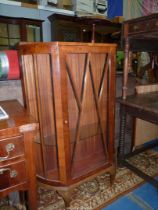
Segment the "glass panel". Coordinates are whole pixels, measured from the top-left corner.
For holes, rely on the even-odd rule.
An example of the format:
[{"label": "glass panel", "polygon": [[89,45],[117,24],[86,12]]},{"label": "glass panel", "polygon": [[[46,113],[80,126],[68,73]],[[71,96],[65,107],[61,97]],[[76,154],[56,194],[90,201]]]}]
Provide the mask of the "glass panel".
[{"label": "glass panel", "polygon": [[27,41],[31,41],[29,42],[35,41],[36,42],[41,41],[40,32],[40,27],[31,25],[27,25],[26,27],[27,33]]},{"label": "glass panel", "polygon": [[[38,91],[40,96],[38,100],[38,102],[40,110],[41,115],[40,116],[40,125],[42,129],[41,141],[43,141],[43,144],[41,143],[42,150],[44,151],[44,156],[43,156],[45,164],[45,173],[46,177],[50,180],[57,180],[59,179],[58,160],[58,156],[56,138],[55,120],[54,105],[54,96],[52,86],[53,88],[52,81],[52,75],[50,61],[50,56],[47,54],[38,54],[35,59],[37,62],[37,66],[37,71],[36,80],[38,84]],[[39,169],[39,165],[38,163],[37,169]],[[30,65],[28,65],[28,68],[30,68]],[[43,69],[43,65],[44,67],[44,72]]]},{"label": "glass panel", "polygon": [[7,24],[3,23],[0,23],[0,37],[8,37],[7,28]]},{"label": "glass panel", "polygon": [[6,38],[0,38],[0,45],[8,45],[9,43],[8,44],[8,39]]},{"label": "glass panel", "polygon": [[77,41],[77,36],[76,32],[68,31],[63,31],[64,41],[71,42],[75,41],[76,39]]},{"label": "glass panel", "polygon": [[19,41],[20,43],[20,39],[10,39],[10,46],[15,46]]},{"label": "glass panel", "polygon": [[[67,65],[68,85],[68,106],[69,126],[69,130],[71,146],[71,173],[72,177],[78,177],[98,168],[104,166],[108,162],[107,147],[107,136],[106,138],[107,124],[107,71],[105,71],[106,58],[106,54],[97,53],[91,54],[90,63],[88,63],[88,55],[83,53],[83,54],[72,53],[67,55],[66,60]],[[88,66],[88,68],[84,67]]]},{"label": "glass panel", "polygon": [[20,38],[20,29],[19,25],[10,24],[8,25],[9,33],[9,37],[12,38]]},{"label": "glass panel", "polygon": [[91,41],[92,37],[92,31],[87,28],[83,28],[82,31],[82,40],[80,41],[84,42],[88,42]]}]

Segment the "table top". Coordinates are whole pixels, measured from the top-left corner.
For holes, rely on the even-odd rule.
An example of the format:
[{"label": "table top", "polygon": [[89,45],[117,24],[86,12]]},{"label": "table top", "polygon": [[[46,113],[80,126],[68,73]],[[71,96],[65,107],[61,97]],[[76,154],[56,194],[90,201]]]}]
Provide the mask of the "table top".
[{"label": "table top", "polygon": [[126,99],[118,98],[117,101],[119,103],[122,105],[136,109],[140,111],[153,113],[154,114],[158,114],[158,91],[154,91],[156,92],[145,93],[132,95],[127,97]]},{"label": "table top", "polygon": [[124,35],[127,36],[128,36],[141,39],[154,39],[152,38],[158,39],[157,37],[158,33],[158,13],[157,13],[150,15],[141,17],[128,20],[124,22]]},{"label": "table top", "polygon": [[0,120],[0,134],[1,136],[1,131],[7,130],[8,129],[17,128],[24,125],[28,125],[36,123],[32,116],[30,116],[26,109],[16,100],[9,100],[7,101],[0,101],[0,105],[5,111],[9,116],[9,118],[7,119]]},{"label": "table top", "polygon": [[158,13],[156,13],[151,15],[150,15],[132,19],[124,22],[123,25],[124,23],[123,37],[127,39],[128,37],[130,44],[130,49],[133,51],[144,51],[157,52],[158,50],[158,27]]}]

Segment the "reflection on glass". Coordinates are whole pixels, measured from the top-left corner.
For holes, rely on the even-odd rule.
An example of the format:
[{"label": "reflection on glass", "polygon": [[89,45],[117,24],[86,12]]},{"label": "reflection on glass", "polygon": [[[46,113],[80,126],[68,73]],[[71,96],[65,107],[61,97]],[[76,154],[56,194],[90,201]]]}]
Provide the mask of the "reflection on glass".
[{"label": "reflection on glass", "polygon": [[36,42],[41,41],[40,32],[40,27],[31,25],[27,25],[26,27],[27,33],[27,41],[33,42],[32,41]]},{"label": "reflection on glass", "polygon": [[0,37],[8,37],[7,28],[7,24],[3,23],[0,23]]},{"label": "reflection on glass", "polygon": [[15,45],[19,42],[20,42],[20,39],[10,39],[10,46],[14,46]]},{"label": "reflection on glass", "polygon": [[20,30],[19,25],[12,24],[8,24],[9,36],[11,38],[20,38]]},{"label": "reflection on glass", "polygon": [[76,40],[77,40],[76,32],[73,31],[63,30],[62,31],[64,39],[64,41],[68,42],[72,42]]},{"label": "reflection on glass", "polygon": [[7,38],[0,38],[0,45],[8,45],[9,43]]}]

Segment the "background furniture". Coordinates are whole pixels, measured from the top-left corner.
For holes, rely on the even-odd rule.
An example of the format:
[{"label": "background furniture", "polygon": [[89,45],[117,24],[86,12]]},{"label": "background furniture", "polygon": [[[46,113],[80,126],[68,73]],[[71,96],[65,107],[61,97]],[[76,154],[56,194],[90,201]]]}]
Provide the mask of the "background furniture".
[{"label": "background furniture", "polygon": [[[127,21],[124,22],[124,31],[125,51],[124,74],[123,88],[123,92],[122,99],[117,100],[121,106],[121,128],[120,135],[119,156],[120,162],[148,181],[153,185],[158,187],[157,181],[153,179],[127,162],[126,159],[127,158],[148,148],[148,147],[143,147],[143,148],[125,156],[124,155],[125,134],[126,120],[126,114],[129,114],[135,118],[139,118],[143,120],[158,124],[157,108],[157,91],[149,93],[143,93],[131,96],[126,97],[127,91],[127,86],[128,76],[130,64],[130,52],[148,52],[157,53],[158,51],[158,14],[151,15]],[[156,146],[151,144],[150,147]]]},{"label": "background furniture", "polygon": [[123,27],[123,35],[125,47],[125,53],[124,72],[123,92],[123,97],[125,100],[126,96],[127,86],[128,75],[130,64],[130,52],[150,52],[157,53],[158,49],[158,41],[157,43],[158,37],[158,14],[154,14],[152,15],[146,16],[130,20],[124,22]]},{"label": "background furniture", "polygon": [[23,78],[26,104],[29,111],[40,123],[40,137],[36,141],[37,170],[38,176],[41,181],[50,185],[56,186],[67,202],[70,198],[69,193],[72,186],[92,176],[106,171],[110,173],[113,180],[115,173],[114,129],[115,97],[115,66],[116,44],[67,43],[53,42],[51,43],[23,44],[19,47],[22,60]]},{"label": "background furniture", "polygon": [[1,178],[0,187],[0,196],[1,198],[6,196],[10,193],[16,191],[28,191],[28,205],[30,210],[37,210],[36,183],[36,177],[34,159],[34,140],[35,132],[37,129],[37,125],[30,115],[26,111],[15,99],[10,101],[1,101],[0,106],[6,111],[10,118],[4,120],[0,120],[0,180]]},{"label": "background furniture", "polygon": [[92,34],[94,24],[95,26],[95,40],[93,40],[97,43],[107,43],[105,42],[112,43],[116,43],[120,45],[120,37],[114,37],[111,35],[115,32],[120,32],[121,30],[121,24],[119,23],[114,23],[108,20],[99,18],[81,17],[75,17],[63,15],[55,14],[54,14],[49,17],[49,19],[51,23],[52,41],[81,42],[91,42],[93,33]]},{"label": "background furniture", "polygon": [[21,41],[42,41],[42,22],[44,21],[31,19],[21,18],[16,18],[0,16],[0,50],[11,49],[16,49],[17,43],[19,43]]},{"label": "background furniture", "polygon": [[[136,118],[135,121],[134,136],[134,140],[133,145],[135,148],[139,147],[143,144],[145,144],[145,143],[158,138],[158,125],[156,124],[151,123],[147,121],[146,121]],[[135,88],[136,94],[138,94],[154,92],[158,91],[158,84],[154,83],[153,84],[147,85],[137,85]]]}]

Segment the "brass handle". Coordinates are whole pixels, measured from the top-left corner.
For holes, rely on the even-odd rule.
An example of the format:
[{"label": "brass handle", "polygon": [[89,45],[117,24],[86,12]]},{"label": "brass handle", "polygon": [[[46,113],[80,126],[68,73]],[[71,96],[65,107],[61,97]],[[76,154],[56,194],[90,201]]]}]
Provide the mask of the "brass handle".
[{"label": "brass handle", "polygon": [[18,173],[16,170],[12,170],[10,173],[10,177],[13,178],[17,177]]},{"label": "brass handle", "polygon": [[10,155],[10,152],[15,149],[15,145],[12,143],[8,143],[10,144],[7,144],[5,148],[7,153],[7,156],[1,157],[0,158],[0,162],[8,159]]},{"label": "brass handle", "polygon": [[15,170],[11,170],[10,168],[3,168],[1,169],[0,170],[0,174],[2,174],[8,171],[10,172],[10,178],[15,178],[18,174],[19,173]]},{"label": "brass handle", "polygon": [[139,28],[139,26],[138,25],[134,25],[134,28],[133,26],[134,30],[138,30]]}]

